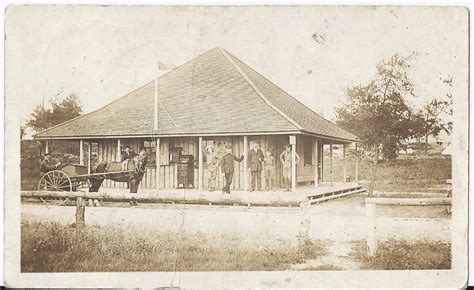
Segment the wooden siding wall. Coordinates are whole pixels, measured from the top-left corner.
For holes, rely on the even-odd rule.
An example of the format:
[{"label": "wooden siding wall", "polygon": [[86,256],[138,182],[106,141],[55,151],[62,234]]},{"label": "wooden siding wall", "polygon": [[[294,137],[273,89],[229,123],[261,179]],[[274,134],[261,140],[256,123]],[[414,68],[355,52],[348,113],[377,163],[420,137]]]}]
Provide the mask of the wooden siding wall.
[{"label": "wooden siding wall", "polygon": [[[274,157],[276,162],[276,173],[274,179],[274,187],[285,187],[282,172],[282,167],[279,156],[288,142],[288,136],[284,135],[278,136],[248,136],[249,143],[256,142],[259,144],[259,148],[265,153],[268,148]],[[173,147],[182,147],[182,154],[194,155],[194,187],[198,188],[198,137],[185,137],[183,138],[160,138],[161,150],[167,152]],[[309,182],[314,180],[314,167],[316,163],[316,157],[313,153],[313,165],[304,166],[304,138],[312,138],[304,136],[297,136],[297,152],[300,158],[297,168],[297,180]],[[213,140],[219,155],[224,154],[226,145],[230,144],[233,148],[232,150],[233,154],[239,157],[243,154],[244,149],[243,136],[230,136],[228,137],[205,137],[204,141]],[[105,140],[98,140],[98,160],[120,161],[121,157],[117,147],[117,139]],[[177,184],[177,163],[168,163],[170,164],[160,166],[160,188],[176,188]],[[232,185],[232,189],[243,190],[244,171],[243,162],[235,162],[234,173],[234,177]],[[155,166],[148,166],[139,188],[155,188],[156,174]],[[136,153],[145,141],[152,141],[148,139],[121,139],[122,146],[129,145]],[[104,180],[103,187],[110,187],[125,188],[127,183],[121,183],[108,180]],[[203,171],[203,188],[207,190],[209,182],[209,174],[207,166],[204,162]],[[217,180],[217,191],[223,187],[224,179],[219,167],[218,169]],[[262,189],[265,185],[265,177],[262,170]],[[250,171],[248,170],[249,188],[250,186]]]},{"label": "wooden siding wall", "polygon": [[[121,161],[120,152],[117,152],[117,139],[105,139],[98,141],[98,160],[99,162],[107,160],[108,161]],[[104,180],[102,187],[117,187],[124,188],[126,187],[126,183],[115,182],[110,180]]]}]

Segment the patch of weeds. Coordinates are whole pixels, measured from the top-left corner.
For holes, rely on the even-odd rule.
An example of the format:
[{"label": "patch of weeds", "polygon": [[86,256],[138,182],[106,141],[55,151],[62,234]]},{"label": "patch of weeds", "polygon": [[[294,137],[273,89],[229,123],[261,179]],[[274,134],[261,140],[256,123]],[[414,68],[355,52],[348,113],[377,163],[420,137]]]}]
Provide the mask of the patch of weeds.
[{"label": "patch of weeds", "polygon": [[327,271],[338,270],[342,270],[342,267],[334,265],[335,264],[321,264],[323,265],[314,266],[310,267],[304,270],[311,271]]},{"label": "patch of weeds", "polygon": [[308,259],[313,259],[324,256],[328,253],[327,242],[326,242],[319,240],[316,241],[308,239],[304,239],[299,243],[297,251],[297,255],[301,262]]},{"label": "patch of weeds", "polygon": [[350,255],[353,259],[361,263],[363,269],[384,270],[415,270],[438,269],[451,269],[451,242],[431,241],[422,240],[412,241],[390,239],[379,244],[375,257],[367,257],[366,250],[366,245],[365,241],[358,241],[354,243]]},{"label": "patch of weeds", "polygon": [[87,226],[82,229],[50,222],[21,222],[21,272],[106,272],[159,271],[268,271],[289,269],[292,264],[296,264],[308,259],[314,259],[320,257],[325,251],[325,245],[317,241],[309,241],[301,247],[287,243],[271,247],[257,246],[246,246],[233,239],[195,234],[190,234],[183,238],[179,238],[174,234],[145,231],[139,228],[126,229],[110,226]]}]

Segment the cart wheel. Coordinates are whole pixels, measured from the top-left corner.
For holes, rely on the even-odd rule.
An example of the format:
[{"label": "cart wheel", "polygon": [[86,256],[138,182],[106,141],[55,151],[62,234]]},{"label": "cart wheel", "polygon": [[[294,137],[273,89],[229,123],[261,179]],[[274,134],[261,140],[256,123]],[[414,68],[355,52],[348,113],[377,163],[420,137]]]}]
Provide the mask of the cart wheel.
[{"label": "cart wheel", "polygon": [[89,180],[87,178],[86,180],[74,181],[72,183],[72,191],[77,192],[75,191],[84,192],[88,192],[88,190],[90,186]]},{"label": "cart wheel", "polygon": [[54,170],[49,172],[48,172],[42,176],[39,182],[38,189],[40,191],[68,191],[68,192],[72,191],[72,184],[70,178],[63,172],[59,170]]}]

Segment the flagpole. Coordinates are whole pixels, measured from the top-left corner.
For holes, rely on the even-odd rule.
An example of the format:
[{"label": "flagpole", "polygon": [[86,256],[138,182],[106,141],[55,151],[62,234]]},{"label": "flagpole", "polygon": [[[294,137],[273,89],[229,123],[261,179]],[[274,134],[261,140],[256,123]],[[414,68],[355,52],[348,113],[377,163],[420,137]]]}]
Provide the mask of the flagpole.
[{"label": "flagpole", "polygon": [[158,73],[156,73],[155,82],[154,102],[154,125],[153,130],[158,130]]}]

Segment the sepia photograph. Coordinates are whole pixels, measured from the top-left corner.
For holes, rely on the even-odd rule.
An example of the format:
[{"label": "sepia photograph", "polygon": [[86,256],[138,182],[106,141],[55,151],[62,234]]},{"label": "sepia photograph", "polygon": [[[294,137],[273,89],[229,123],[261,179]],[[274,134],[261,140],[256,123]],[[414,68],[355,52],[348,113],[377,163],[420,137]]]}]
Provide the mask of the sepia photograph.
[{"label": "sepia photograph", "polygon": [[399,287],[462,287],[467,284],[468,119],[469,57],[469,12],[465,7],[443,6],[145,6],[10,5],[5,12],[5,284],[11,287],[309,287],[321,286]]}]

